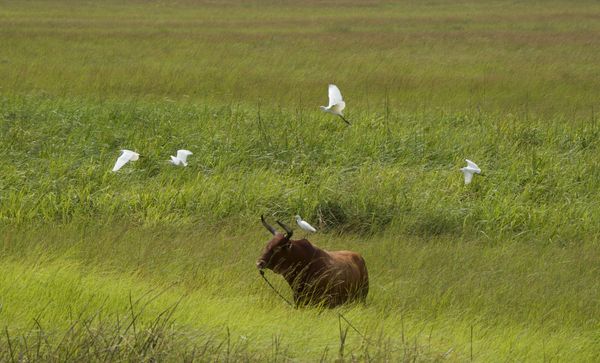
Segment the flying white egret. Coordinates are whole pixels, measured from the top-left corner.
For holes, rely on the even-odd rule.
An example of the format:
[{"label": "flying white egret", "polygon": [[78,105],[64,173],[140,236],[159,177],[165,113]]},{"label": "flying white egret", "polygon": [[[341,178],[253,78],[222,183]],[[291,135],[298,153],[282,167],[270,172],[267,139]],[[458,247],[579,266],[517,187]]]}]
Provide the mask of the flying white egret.
[{"label": "flying white egret", "polygon": [[170,162],[174,165],[188,166],[187,165],[187,157],[194,154],[191,151],[182,149],[177,151],[177,156],[170,156],[171,158]]},{"label": "flying white egret", "polygon": [[333,84],[329,84],[328,93],[329,98],[329,102],[328,106],[320,106],[321,110],[325,112],[333,114],[338,116],[345,122],[350,125],[349,121],[345,119],[342,113],[345,107],[345,102],[344,102],[340,91],[338,87]]},{"label": "flying white egret", "polygon": [[474,173],[479,174],[481,173],[481,169],[473,162],[467,159],[464,160],[467,162],[467,166],[460,169],[463,172],[465,181],[465,185],[470,184],[472,180]]},{"label": "flying white egret", "polygon": [[295,218],[298,225],[301,229],[307,232],[312,232],[312,233],[316,232],[316,229],[313,227],[307,222],[303,220],[302,219],[299,215],[296,215]]},{"label": "flying white egret", "polygon": [[121,154],[117,160],[112,170],[114,172],[118,171],[120,168],[130,161],[135,161],[139,159],[139,154],[135,152],[128,150],[121,150]]}]

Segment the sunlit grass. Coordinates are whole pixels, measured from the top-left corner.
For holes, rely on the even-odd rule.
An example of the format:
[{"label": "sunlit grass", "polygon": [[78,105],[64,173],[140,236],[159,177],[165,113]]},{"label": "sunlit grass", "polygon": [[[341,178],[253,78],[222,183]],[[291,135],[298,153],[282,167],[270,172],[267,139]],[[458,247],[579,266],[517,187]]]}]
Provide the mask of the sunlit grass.
[{"label": "sunlit grass", "polygon": [[[369,361],[517,361],[544,360],[595,361],[600,355],[600,247],[600,182],[598,112],[599,7],[595,2],[516,3],[500,1],[461,3],[450,1],[388,3],[347,1],[342,4],[314,2],[140,2],[7,1],[0,12],[0,328],[0,360],[135,360],[332,361],[339,358]],[[258,223],[262,213],[293,224],[292,215],[300,214],[320,230],[309,240],[328,250],[349,249],[362,253],[368,263],[371,285],[367,303],[330,310],[288,308],[260,278],[253,264],[270,235]],[[327,83],[337,82],[348,104],[349,127],[317,108],[326,102]],[[121,148],[133,149],[143,156],[117,173],[110,172]],[[466,187],[459,169],[469,157],[485,172]],[[175,168],[166,161],[181,147],[193,151],[188,168]],[[280,277],[267,276],[286,297],[290,290]],[[338,318],[339,311],[359,330],[359,334]]]},{"label": "sunlit grass", "polygon": [[[140,314],[139,325],[151,323],[161,311],[177,305],[168,326],[171,331],[182,336],[164,354],[179,346],[180,352],[205,345],[209,339],[216,345],[229,337],[241,355],[271,356],[275,337],[285,357],[313,360],[328,350],[331,358],[337,357],[340,342],[337,312],[342,312],[368,338],[367,343],[354,331],[349,331],[345,348],[347,354],[363,355],[377,350],[396,357],[411,353],[424,361],[449,352],[449,358],[466,360],[473,345],[475,359],[486,361],[504,357],[520,360],[545,355],[550,359],[573,358],[586,361],[597,355],[598,297],[598,250],[592,243],[568,247],[526,245],[512,241],[500,246],[490,246],[473,241],[429,240],[385,235],[375,238],[316,236],[313,240],[322,247],[334,249],[343,247],[361,251],[367,260],[371,277],[371,290],[367,304],[323,311],[311,309],[292,310],[262,282],[253,263],[269,233],[258,228],[254,231],[221,230],[207,239],[205,229],[151,229],[134,231],[125,227],[93,227],[85,231],[70,227],[59,230],[42,228],[25,233],[5,232],[3,237],[5,256],[2,263],[3,320],[15,335],[29,330],[37,319],[46,334],[59,336],[80,316],[81,321],[99,313],[105,323],[113,321],[117,315],[128,316],[132,301]],[[282,280],[269,273],[269,277],[284,294],[290,295]]]}]

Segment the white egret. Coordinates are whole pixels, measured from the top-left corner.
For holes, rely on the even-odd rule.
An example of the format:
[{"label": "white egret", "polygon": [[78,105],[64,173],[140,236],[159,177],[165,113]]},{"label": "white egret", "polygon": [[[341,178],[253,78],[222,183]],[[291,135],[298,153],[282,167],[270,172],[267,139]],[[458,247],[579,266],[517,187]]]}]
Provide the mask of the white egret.
[{"label": "white egret", "polygon": [[177,151],[177,156],[170,156],[171,158],[170,162],[174,165],[188,166],[187,165],[187,157],[194,154],[191,151],[182,149]]},{"label": "white egret", "polygon": [[338,116],[345,122],[350,125],[349,121],[345,119],[342,113],[345,107],[345,102],[344,102],[340,91],[338,87],[333,84],[329,84],[328,93],[329,98],[329,102],[328,106],[320,106],[321,110],[325,112],[333,114]]},{"label": "white egret", "polygon": [[117,160],[112,170],[114,172],[118,171],[123,166],[130,161],[135,161],[139,159],[139,154],[135,152],[128,150],[121,150],[121,154]]},{"label": "white egret", "polygon": [[481,173],[481,169],[473,162],[467,159],[464,160],[467,162],[467,166],[460,169],[463,172],[465,181],[465,185],[470,184],[472,180],[474,174],[479,174]]},{"label": "white egret", "polygon": [[309,223],[305,221],[298,215],[296,215],[295,218],[298,225],[301,229],[307,232],[312,232],[312,233],[316,232],[316,229],[309,224]]}]

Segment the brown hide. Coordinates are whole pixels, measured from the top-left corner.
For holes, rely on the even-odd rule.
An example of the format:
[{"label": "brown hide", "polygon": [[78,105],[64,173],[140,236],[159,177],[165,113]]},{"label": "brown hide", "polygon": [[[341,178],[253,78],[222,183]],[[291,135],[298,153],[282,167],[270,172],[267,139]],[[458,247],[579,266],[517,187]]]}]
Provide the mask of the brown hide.
[{"label": "brown hide", "polygon": [[256,263],[259,269],[270,269],[284,277],[292,289],[296,305],[322,305],[328,307],[332,307],[355,300],[364,301],[368,293],[368,273],[364,259],[357,253],[349,251],[325,251],[313,245],[306,239],[298,240],[290,240],[291,232],[286,236],[276,232]]}]

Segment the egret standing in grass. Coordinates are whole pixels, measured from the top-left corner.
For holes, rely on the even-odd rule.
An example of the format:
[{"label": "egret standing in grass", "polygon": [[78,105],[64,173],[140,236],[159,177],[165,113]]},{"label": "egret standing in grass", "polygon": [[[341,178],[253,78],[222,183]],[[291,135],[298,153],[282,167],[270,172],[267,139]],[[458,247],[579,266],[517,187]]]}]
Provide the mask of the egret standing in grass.
[{"label": "egret standing in grass", "polygon": [[187,166],[187,157],[194,154],[191,151],[183,149],[177,151],[177,156],[170,156],[171,158],[170,162],[174,165],[179,166],[179,165],[183,166]]},{"label": "egret standing in grass", "polygon": [[307,222],[302,219],[299,215],[296,215],[295,218],[297,223],[300,228],[306,232],[316,233],[316,229]]},{"label": "egret standing in grass", "polygon": [[467,162],[467,166],[460,169],[463,172],[464,176],[465,185],[470,184],[472,180],[474,174],[479,174],[481,173],[481,169],[473,162],[467,159],[464,160]]},{"label": "egret standing in grass", "polygon": [[123,166],[130,161],[135,161],[139,159],[139,154],[133,151],[129,150],[121,150],[121,154],[117,160],[112,170],[114,172],[118,171]]},{"label": "egret standing in grass", "polygon": [[329,84],[328,93],[329,98],[329,102],[328,106],[319,106],[323,111],[339,116],[343,121],[350,125],[349,121],[345,119],[342,113],[345,107],[345,102],[344,102],[340,91],[338,87],[333,84]]}]

